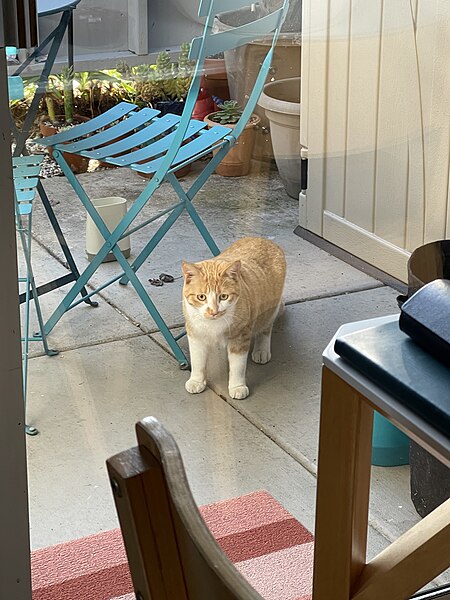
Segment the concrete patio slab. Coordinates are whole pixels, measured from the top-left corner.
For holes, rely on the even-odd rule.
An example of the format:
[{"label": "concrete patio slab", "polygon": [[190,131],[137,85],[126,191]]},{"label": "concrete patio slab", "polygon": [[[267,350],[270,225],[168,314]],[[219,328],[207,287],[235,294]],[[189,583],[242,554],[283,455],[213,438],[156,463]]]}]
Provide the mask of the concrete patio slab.
[{"label": "concrete patio slab", "polygon": [[143,417],[153,415],[162,421],[174,435],[180,446],[194,494],[199,505],[265,488],[281,501],[309,528],[313,528],[315,481],[311,475],[229,405],[211,391],[193,399],[183,392],[184,374],[172,360],[146,336],[138,338],[68,351],[50,361],[42,357],[33,359],[34,383],[29,399],[29,418],[40,428],[41,434],[28,440],[32,539],[34,548],[72,539],[117,526],[116,514],[105,468],[106,458],[135,444],[134,424]]},{"label": "concrete patio slab", "polygon": [[[154,415],[171,431],[180,447],[193,493],[199,505],[217,501],[265,488],[309,529],[314,530],[315,478],[294,459],[236,410],[210,390],[197,397],[185,395],[183,385],[185,375],[166,354],[144,335],[138,338],[68,351],[48,362],[42,357],[33,359],[34,371],[34,391],[30,396],[30,417],[41,429],[40,435],[28,440],[32,547],[39,548],[118,526],[114,505],[105,467],[105,458],[135,444],[134,423],[147,415]],[[370,554],[378,553],[386,544],[386,540],[374,529],[371,533]]]}]

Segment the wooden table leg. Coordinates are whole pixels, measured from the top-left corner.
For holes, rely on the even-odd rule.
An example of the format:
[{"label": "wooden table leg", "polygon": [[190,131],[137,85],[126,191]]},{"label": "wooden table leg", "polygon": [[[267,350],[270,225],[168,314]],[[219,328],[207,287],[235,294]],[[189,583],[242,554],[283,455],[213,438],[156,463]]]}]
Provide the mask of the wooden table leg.
[{"label": "wooden table leg", "polygon": [[366,560],[367,533],[372,440],[373,410],[354,389],[324,366],[323,371],[319,447],[316,513],[313,600],[349,600],[354,584],[358,579]]}]

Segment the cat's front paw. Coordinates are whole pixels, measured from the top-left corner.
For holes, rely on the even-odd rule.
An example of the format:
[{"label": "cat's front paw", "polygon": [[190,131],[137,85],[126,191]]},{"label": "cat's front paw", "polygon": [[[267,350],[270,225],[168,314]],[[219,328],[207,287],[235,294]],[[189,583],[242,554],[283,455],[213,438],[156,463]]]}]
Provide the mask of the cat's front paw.
[{"label": "cat's front paw", "polygon": [[234,399],[245,399],[249,394],[249,388],[244,385],[240,385],[242,386],[230,387],[229,390],[229,395]]},{"label": "cat's front paw", "polygon": [[252,361],[258,364],[264,364],[268,363],[271,359],[271,355],[270,351],[262,350],[254,350],[252,354]]},{"label": "cat's front paw", "polygon": [[196,381],[192,379],[190,379],[185,383],[185,388],[188,392],[192,394],[196,394],[200,393],[204,391],[206,387],[206,383],[203,381]]}]

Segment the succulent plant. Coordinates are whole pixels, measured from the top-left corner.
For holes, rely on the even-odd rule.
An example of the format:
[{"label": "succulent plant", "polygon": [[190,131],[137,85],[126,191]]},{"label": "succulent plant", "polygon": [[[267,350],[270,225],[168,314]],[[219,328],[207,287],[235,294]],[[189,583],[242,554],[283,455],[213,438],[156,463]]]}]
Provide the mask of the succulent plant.
[{"label": "succulent plant", "polygon": [[221,104],[217,107],[221,110],[215,112],[211,116],[211,120],[220,124],[224,125],[229,124],[233,124],[237,123],[242,114],[242,109],[235,100],[226,100]]},{"label": "succulent plant", "polygon": [[188,93],[192,80],[195,63],[188,59],[190,47],[190,43],[181,44],[181,50],[178,61],[178,70],[176,80],[176,93],[178,99],[186,97]]}]

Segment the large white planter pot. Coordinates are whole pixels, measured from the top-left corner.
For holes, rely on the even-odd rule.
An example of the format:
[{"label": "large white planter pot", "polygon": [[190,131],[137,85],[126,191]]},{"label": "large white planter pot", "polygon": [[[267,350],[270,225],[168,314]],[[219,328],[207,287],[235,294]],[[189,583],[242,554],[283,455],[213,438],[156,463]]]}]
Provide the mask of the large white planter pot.
[{"label": "large white planter pot", "polygon": [[[126,213],[127,209],[127,202],[125,198],[117,197],[104,197],[91,200],[108,229],[112,232]],[[92,219],[87,213],[86,224],[86,251],[89,262],[93,259],[103,245],[105,240]],[[130,238],[128,235],[117,244],[121,250],[127,259],[130,254]],[[116,260],[114,253],[110,252],[102,262],[108,262]]]},{"label": "large white planter pot", "polygon": [[171,2],[178,10],[182,14],[189,19],[196,22],[200,23],[205,20],[199,17],[198,16],[198,12],[199,4],[198,0],[171,0]]},{"label": "large white planter pot", "polygon": [[269,122],[271,138],[276,162],[280,175],[288,195],[298,200],[301,186],[300,129],[300,91],[301,77],[278,80],[265,85],[258,103],[264,109]]}]

